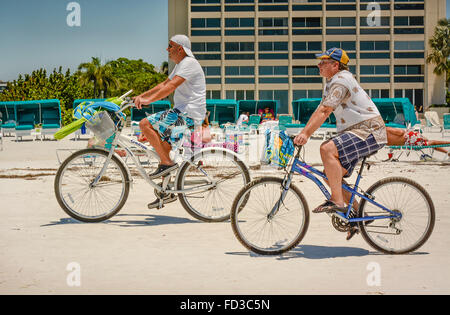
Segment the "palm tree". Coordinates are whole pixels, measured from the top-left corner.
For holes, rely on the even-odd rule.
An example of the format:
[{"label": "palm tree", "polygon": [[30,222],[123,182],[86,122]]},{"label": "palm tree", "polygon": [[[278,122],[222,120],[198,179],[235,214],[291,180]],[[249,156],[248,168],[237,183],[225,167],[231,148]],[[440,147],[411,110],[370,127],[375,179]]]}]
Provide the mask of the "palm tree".
[{"label": "palm tree", "polygon": [[79,65],[78,70],[82,71],[81,75],[80,76],[80,84],[83,86],[90,86],[91,82],[93,84],[94,92],[94,96],[92,97],[96,98],[97,96],[98,87],[97,78],[98,70],[101,65],[100,59],[96,57],[92,57],[92,61],[87,63],[83,63]]},{"label": "palm tree", "polygon": [[93,83],[94,93],[94,99],[102,95],[105,99],[107,96],[108,90],[112,88],[118,88],[120,84],[113,74],[112,67],[108,64],[102,65],[99,57],[92,57],[92,61],[88,63],[83,63],[79,65],[78,70],[82,71],[80,77],[80,84],[83,86],[89,86]]},{"label": "palm tree", "polygon": [[450,33],[450,19],[441,19],[436,27],[433,37],[429,40],[429,44],[431,48],[431,53],[427,57],[426,61],[435,65],[434,74],[439,75],[446,74],[446,81],[448,86],[450,79]]},{"label": "palm tree", "polygon": [[103,95],[102,94],[103,99],[108,97],[108,90],[112,89],[116,89],[120,87],[120,83],[118,79],[114,76],[112,67],[108,64],[105,65],[100,67],[97,79],[98,80],[98,84],[101,90]]}]

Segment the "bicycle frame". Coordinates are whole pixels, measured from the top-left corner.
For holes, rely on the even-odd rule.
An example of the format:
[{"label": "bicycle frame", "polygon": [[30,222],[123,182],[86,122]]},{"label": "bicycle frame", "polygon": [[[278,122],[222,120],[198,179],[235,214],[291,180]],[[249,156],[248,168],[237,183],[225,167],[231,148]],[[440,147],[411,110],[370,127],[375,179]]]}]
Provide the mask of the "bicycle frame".
[{"label": "bicycle frame", "polygon": [[[358,192],[358,186],[362,177],[362,172],[366,163],[366,158],[364,158],[361,165],[355,184],[353,188],[344,183],[342,184],[342,188],[352,194],[346,213],[335,212],[334,214],[344,221],[350,223],[365,221],[370,221],[384,219],[401,219],[401,214],[395,212],[374,201],[374,198],[365,192],[362,193]],[[327,200],[331,199],[331,194],[319,178],[314,175],[316,175],[326,180],[328,180],[325,174],[304,162],[299,160],[299,156],[300,150],[299,150],[293,161],[291,168],[284,185],[282,195],[268,216],[269,219],[275,215],[287,192],[291,183],[293,175],[296,173],[300,174],[313,181],[319,188]],[[372,216],[368,216],[360,218],[350,218],[353,203],[356,196],[360,197],[370,203],[390,214],[388,215]]]},{"label": "bicycle frame", "polygon": [[[161,186],[157,184],[148,176],[139,160],[130,148],[133,146],[138,146],[146,152],[151,151],[151,147],[148,146],[130,137],[121,134],[125,123],[124,119],[119,116],[120,120],[118,124],[116,133],[110,149],[108,157],[102,169],[95,179],[91,184],[92,187],[96,185],[106,171],[108,165],[114,153],[114,151],[117,145],[126,150],[136,166],[140,174],[148,184],[149,184],[160,193],[165,193],[169,184],[170,176],[165,177]],[[211,179],[205,171],[198,167],[200,171],[206,176],[210,183],[187,189],[181,190],[170,190],[170,192],[175,194],[180,193],[188,193],[205,191],[212,188],[216,185],[215,181]],[[196,167],[196,165],[188,159],[183,159],[183,163],[178,169],[176,177],[177,177],[184,163],[188,163]],[[128,169],[128,167],[124,162],[124,166]],[[177,146],[175,150],[180,149]]]}]

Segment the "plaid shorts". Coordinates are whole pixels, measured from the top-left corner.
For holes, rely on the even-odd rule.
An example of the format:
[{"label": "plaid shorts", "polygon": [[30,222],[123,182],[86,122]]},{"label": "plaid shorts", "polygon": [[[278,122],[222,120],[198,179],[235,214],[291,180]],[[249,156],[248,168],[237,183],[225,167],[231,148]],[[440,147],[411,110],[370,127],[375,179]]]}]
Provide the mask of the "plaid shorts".
[{"label": "plaid shorts", "polygon": [[339,158],[342,167],[346,169],[348,173],[343,177],[350,177],[355,167],[361,159],[374,153],[381,149],[385,145],[383,144],[381,145],[377,143],[373,135],[371,135],[364,140],[351,133],[343,133],[331,139],[335,144],[338,150]]},{"label": "plaid shorts", "polygon": [[147,118],[154,130],[158,131],[159,134],[162,141],[165,141],[171,144],[174,144],[183,138],[184,133],[187,128],[194,126],[194,121],[190,118],[184,115],[177,109],[170,109],[165,111],[159,112],[149,116]]}]

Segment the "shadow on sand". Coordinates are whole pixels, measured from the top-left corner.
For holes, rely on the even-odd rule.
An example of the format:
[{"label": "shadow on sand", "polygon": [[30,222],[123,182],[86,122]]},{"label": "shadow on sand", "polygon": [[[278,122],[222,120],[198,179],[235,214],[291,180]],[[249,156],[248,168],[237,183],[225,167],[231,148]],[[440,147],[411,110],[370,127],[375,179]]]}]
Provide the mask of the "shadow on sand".
[{"label": "shadow on sand", "polygon": [[[152,226],[165,225],[176,224],[195,223],[199,223],[199,221],[191,220],[187,218],[183,218],[167,216],[155,215],[147,215],[139,214],[141,215],[129,214],[119,214],[108,220],[101,222],[96,224],[101,224],[116,225],[122,227]],[[58,221],[48,223],[50,224],[41,225],[41,227],[45,227],[58,225],[75,224],[91,224],[78,221],[72,218],[63,218]],[[127,220],[126,217],[146,217],[141,220],[131,219]]]},{"label": "shadow on sand", "polygon": [[[295,258],[318,259],[340,258],[353,257],[361,257],[369,255],[390,255],[374,251],[370,251],[365,249],[352,247],[332,247],[328,246],[306,245],[300,245],[288,252],[275,256],[277,260],[286,260]],[[254,257],[272,257],[257,254],[252,252],[229,252],[225,254],[234,255],[240,255]],[[407,255],[425,255],[430,254],[426,252],[414,252]]]},{"label": "shadow on sand", "polygon": [[[274,257],[275,257],[279,260],[285,260],[295,258],[320,259],[334,258],[355,257],[360,257],[369,255],[370,253],[368,250],[360,248],[352,247],[333,247],[327,246],[305,245],[299,245],[293,249],[288,252]],[[231,252],[225,254],[234,255],[247,255],[251,257],[271,257],[269,256],[259,255],[252,252]]]}]

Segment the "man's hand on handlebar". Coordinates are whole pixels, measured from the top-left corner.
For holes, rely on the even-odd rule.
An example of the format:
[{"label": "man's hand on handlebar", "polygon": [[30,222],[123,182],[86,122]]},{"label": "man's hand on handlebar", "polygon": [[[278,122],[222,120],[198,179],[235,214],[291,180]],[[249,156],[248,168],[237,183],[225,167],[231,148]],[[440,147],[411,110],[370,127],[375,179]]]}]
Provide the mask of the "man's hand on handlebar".
[{"label": "man's hand on handlebar", "polygon": [[305,134],[301,133],[297,135],[294,140],[294,144],[299,145],[297,146],[304,145],[308,142],[309,138]]},{"label": "man's hand on handlebar", "polygon": [[142,105],[144,105],[143,101],[141,96],[137,96],[132,98],[136,108],[138,109],[142,109]]}]

